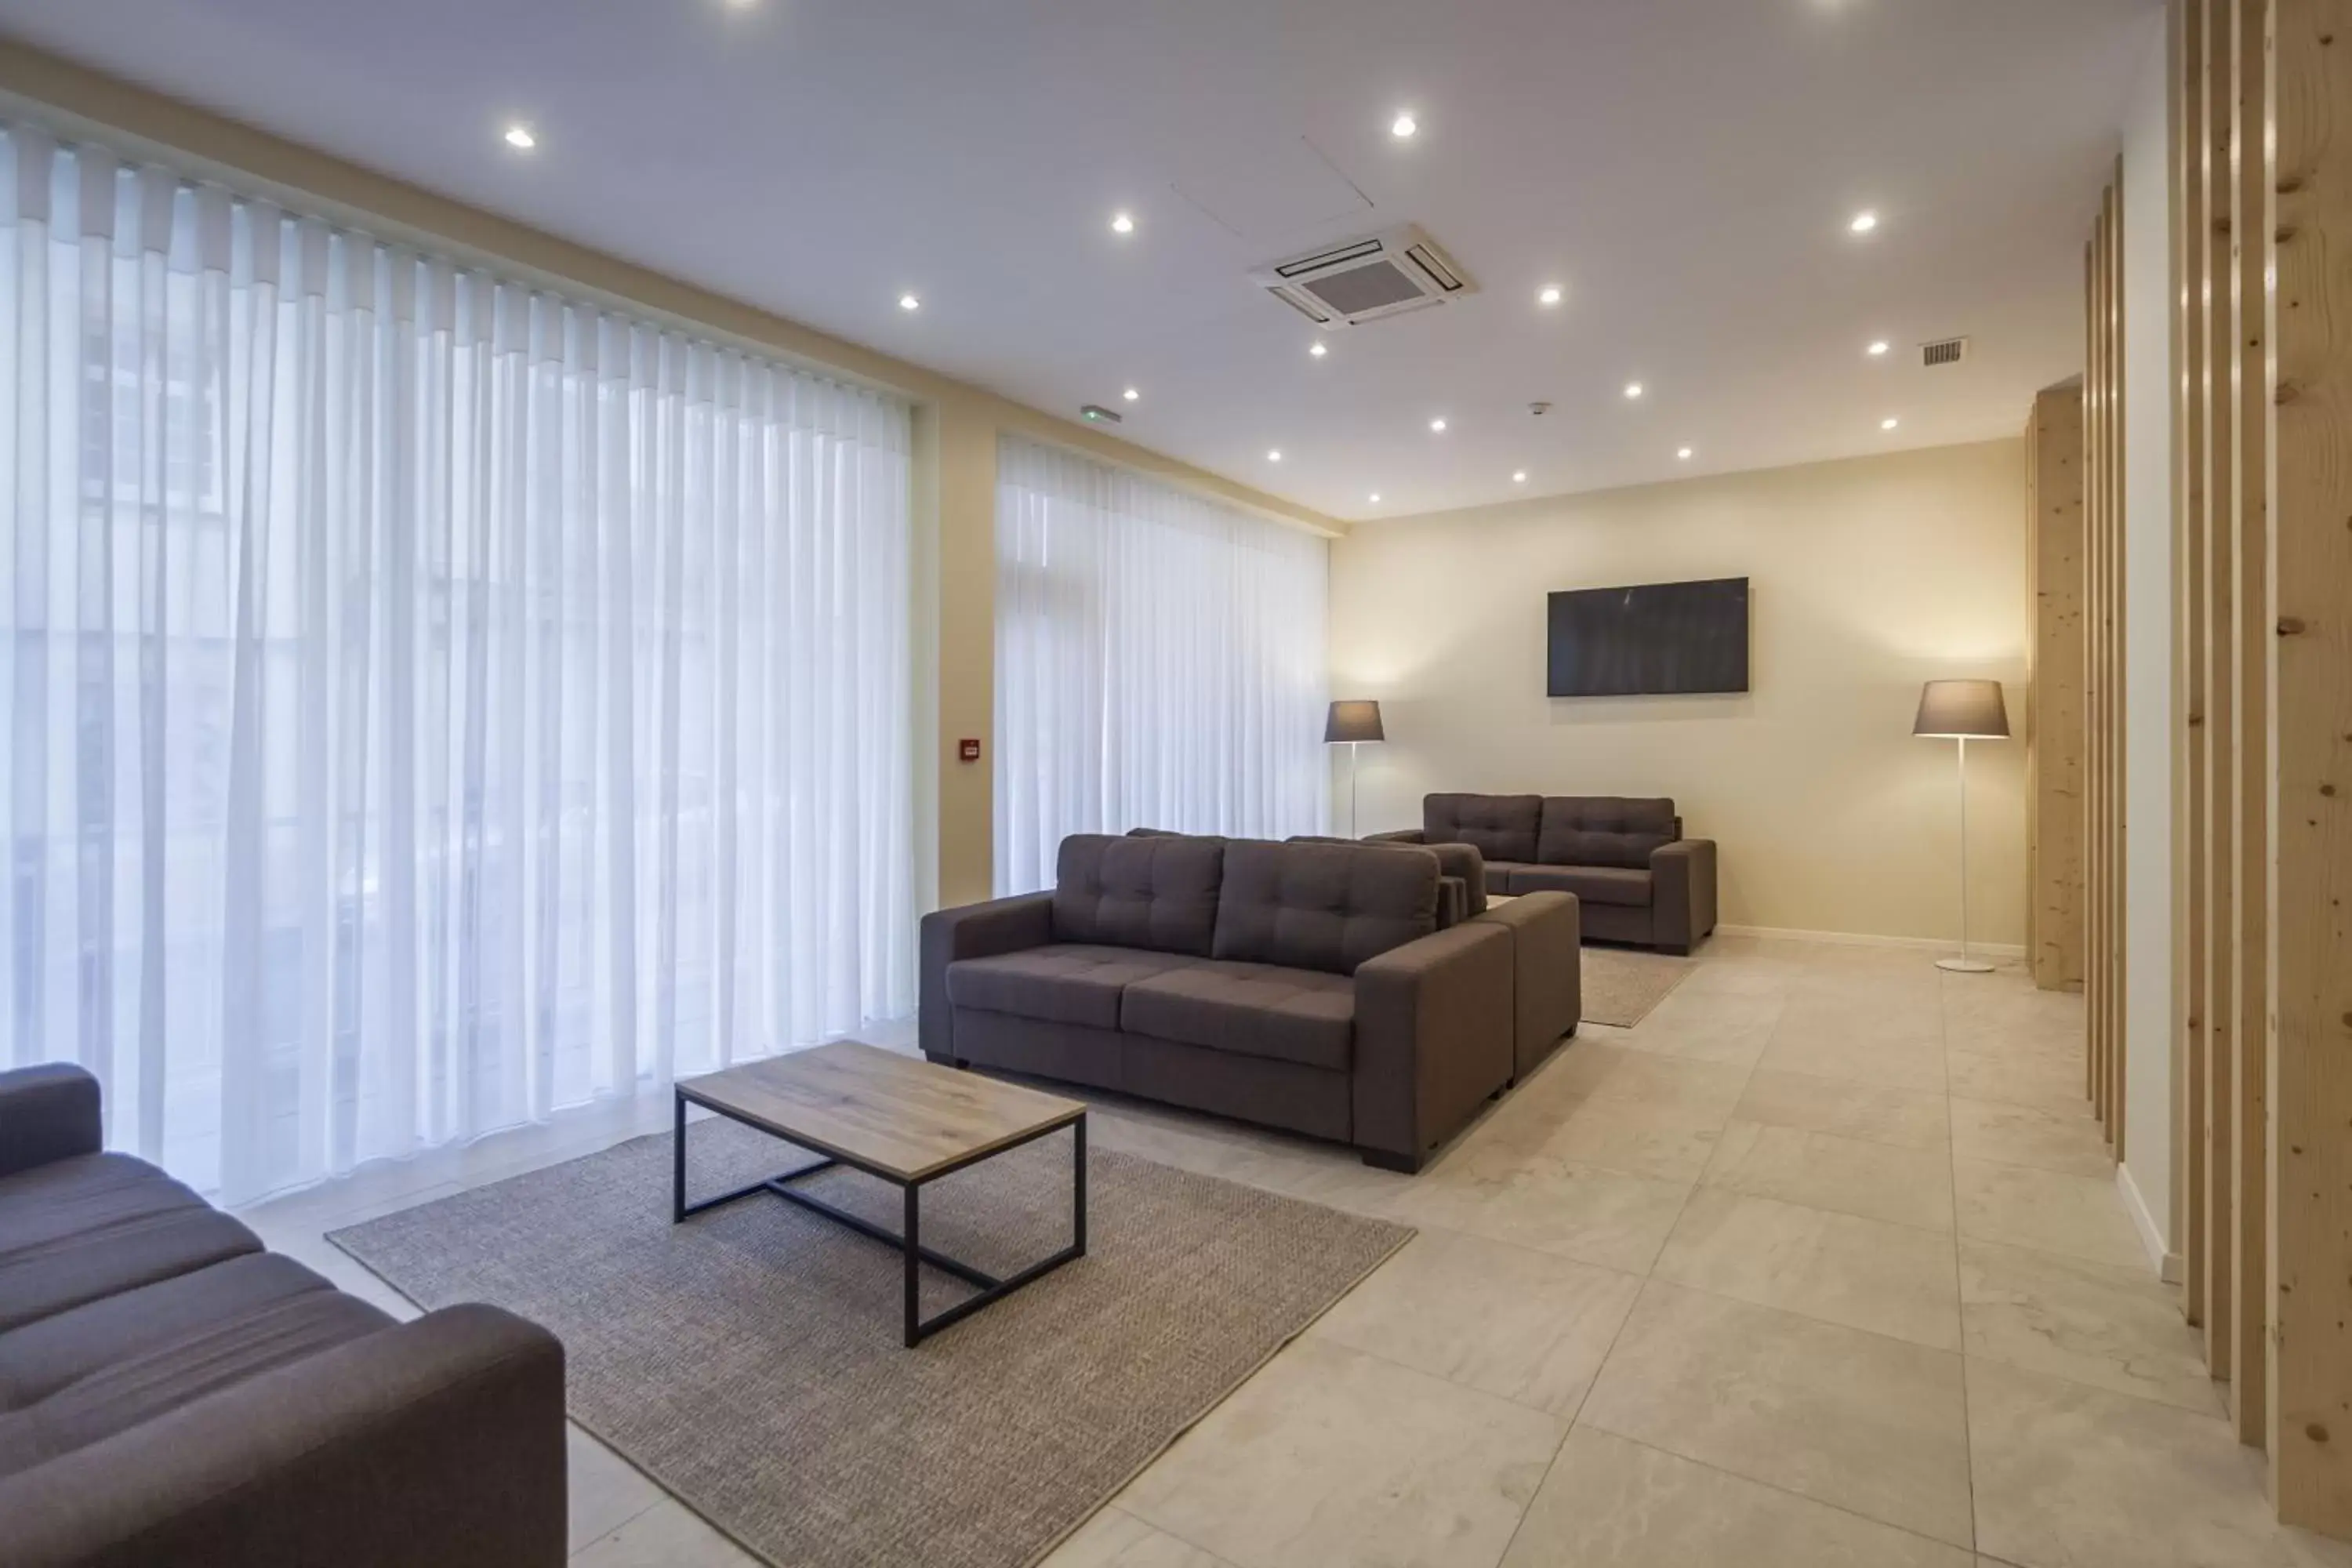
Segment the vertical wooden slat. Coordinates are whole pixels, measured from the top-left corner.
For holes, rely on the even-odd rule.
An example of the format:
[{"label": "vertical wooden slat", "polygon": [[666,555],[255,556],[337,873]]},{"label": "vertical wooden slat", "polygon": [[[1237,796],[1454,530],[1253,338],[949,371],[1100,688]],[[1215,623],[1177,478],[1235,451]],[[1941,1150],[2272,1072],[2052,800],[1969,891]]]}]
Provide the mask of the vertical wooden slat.
[{"label": "vertical wooden slat", "polygon": [[2237,361],[2230,308],[2231,279],[2229,129],[2234,93],[2230,0],[2200,0],[2203,71],[2200,147],[2203,226],[2198,287],[2201,378],[2198,392],[2204,472],[2199,525],[2200,572],[2206,595],[2201,684],[2205,739],[2204,827],[2201,837],[2208,939],[2204,957],[2205,1144],[2204,1225],[2210,1253],[2203,1316],[2209,1368],[2218,1379],[2231,1376],[2234,1347],[2233,1198],[2235,1183],[2233,1090],[2235,921],[2233,913],[2234,690],[2231,591],[2233,496],[2231,383]]},{"label": "vertical wooden slat", "polygon": [[2125,848],[2127,811],[2126,732],[2129,675],[2123,653],[2127,613],[2125,594],[2125,374],[2123,337],[2124,247],[2121,168],[2118,161],[2110,189],[2107,294],[2110,405],[2107,542],[2108,589],[2107,657],[2110,671],[2107,719],[2110,764],[2109,871],[2110,929],[2114,935],[2111,981],[2113,1044],[2110,1065],[2111,1142],[2117,1161],[2123,1158],[2127,1137],[2125,1117],[2129,1015],[2127,983],[2127,873]]},{"label": "vertical wooden slat", "polygon": [[2104,1134],[2107,1126],[2107,952],[2113,944],[2107,919],[2107,648],[2102,629],[2107,616],[2107,397],[2105,214],[2102,214],[2084,251],[2084,890],[2088,928],[2088,973],[2083,982],[2087,1029],[2083,1089]]},{"label": "vertical wooden slat", "polygon": [[2230,1190],[2231,1410],[2242,1442],[2261,1443],[2266,1436],[2267,1329],[2266,1229],[2269,837],[2268,827],[2271,618],[2267,513],[2269,388],[2266,271],[2271,196],[2265,132],[2268,106],[2267,0],[2226,0],[2230,90],[2227,327],[2231,340],[2228,413],[2232,486],[2228,500],[2231,707],[2228,754],[2231,807],[2229,987],[2233,1008],[2229,1144],[2232,1153]]},{"label": "vertical wooden slat", "polygon": [[2269,457],[2274,678],[2271,686],[2273,904],[2269,923],[2273,1022],[2268,1063],[2273,1341],[2269,1395],[2273,1492],[2284,1520],[2337,1534],[2352,1534],[2352,0],[2273,0],[2273,283],[2271,372],[2275,388]]},{"label": "vertical wooden slat", "polygon": [[2206,144],[2205,10],[2210,0],[2175,0],[2180,110],[2175,139],[2182,164],[2181,202],[2175,219],[2174,255],[2179,276],[2176,324],[2181,352],[2175,392],[2179,412],[2176,475],[2181,641],[2174,659],[2183,692],[2184,727],[2179,737],[2183,830],[2176,874],[2182,883],[2186,917],[2175,944],[2183,991],[2180,1139],[2185,1316],[2193,1326],[2205,1323],[2214,1251],[2208,1232],[2208,1068],[2205,1026],[2208,947],[2206,785],[2208,730],[2205,712],[2204,663],[2209,601],[2204,548],[2207,335],[2203,330],[2203,289],[2208,220],[2202,158]]},{"label": "vertical wooden slat", "polygon": [[2084,975],[2084,395],[2079,385],[2046,389],[2036,396],[2028,428],[2030,608],[2032,626],[2031,690],[2027,710],[2029,775],[2030,954],[2036,984],[2044,989],[2079,988]]}]

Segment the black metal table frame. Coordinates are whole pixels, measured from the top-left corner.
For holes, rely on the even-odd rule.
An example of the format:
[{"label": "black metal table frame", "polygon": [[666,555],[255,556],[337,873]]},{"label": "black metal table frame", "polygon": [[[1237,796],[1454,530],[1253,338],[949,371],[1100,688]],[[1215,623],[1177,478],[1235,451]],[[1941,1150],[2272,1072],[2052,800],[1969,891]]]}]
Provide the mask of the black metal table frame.
[{"label": "black metal table frame", "polygon": [[[1083,1110],[1073,1121],[1048,1125],[909,1180],[838,1152],[817,1150],[817,1163],[689,1204],[686,1200],[686,1107],[690,1103],[797,1147],[805,1146],[765,1125],[746,1120],[727,1108],[691,1095],[681,1086],[675,1092],[673,1223],[749,1196],[769,1193],[900,1250],[904,1260],[904,1342],[908,1348],[1087,1253],[1087,1125]],[[1067,1128],[1073,1133],[1072,1243],[1066,1247],[1002,1279],[920,1244],[919,1194],[927,1184]],[[835,1167],[854,1169],[902,1188],[904,1228],[898,1234],[787,1184]],[[924,1320],[919,1311],[920,1266],[927,1263],[976,1287],[976,1293]]]}]

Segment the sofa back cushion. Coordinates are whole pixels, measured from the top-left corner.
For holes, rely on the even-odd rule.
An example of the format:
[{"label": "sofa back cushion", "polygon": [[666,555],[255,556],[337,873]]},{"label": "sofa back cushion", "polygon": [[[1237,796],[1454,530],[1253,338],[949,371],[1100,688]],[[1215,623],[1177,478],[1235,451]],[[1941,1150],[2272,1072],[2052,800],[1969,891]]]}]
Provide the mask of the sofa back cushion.
[{"label": "sofa back cushion", "polygon": [[1536,859],[1542,864],[1647,868],[1652,851],[1681,837],[1681,826],[1671,799],[1613,797],[1545,797],[1541,803],[1541,826]]},{"label": "sofa back cushion", "polygon": [[1072,835],[1061,842],[1052,910],[1053,934],[1056,942],[1107,944],[1208,957],[1214,935],[1225,845],[1222,838],[1168,836],[1118,837],[1098,835]]},{"label": "sofa back cushion", "polygon": [[1434,794],[1424,796],[1423,837],[1429,844],[1454,843],[1471,845],[1487,860],[1527,862],[1536,860],[1542,798],[1535,795],[1494,795],[1465,794]]},{"label": "sofa back cushion", "polygon": [[1213,957],[1352,975],[1360,963],[1437,930],[1439,868],[1435,856],[1400,847],[1235,840],[1226,843]]}]

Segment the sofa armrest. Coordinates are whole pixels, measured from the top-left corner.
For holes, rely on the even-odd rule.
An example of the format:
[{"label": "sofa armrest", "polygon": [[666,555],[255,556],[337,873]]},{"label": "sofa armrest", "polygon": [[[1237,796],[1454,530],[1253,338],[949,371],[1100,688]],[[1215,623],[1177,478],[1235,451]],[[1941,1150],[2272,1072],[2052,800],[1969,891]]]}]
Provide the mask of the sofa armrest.
[{"label": "sofa armrest", "polygon": [[1515,1078],[1525,1078],[1550,1054],[1562,1038],[1574,1034],[1580,1021],[1580,903],[1573,894],[1539,890],[1491,905],[1474,920],[1498,925],[1510,932],[1514,950],[1513,983]]},{"label": "sofa armrest", "polygon": [[1366,836],[1360,841],[1368,843],[1398,843],[1414,845],[1426,845],[1425,829],[1418,828],[1388,831]]},{"label": "sofa armrest", "polygon": [[268,1568],[332,1563],[340,1568],[562,1568],[568,1545],[563,1348],[548,1331],[492,1307],[467,1304],[435,1312],[206,1394],[157,1418],[0,1479],[0,1563],[13,1568],[162,1568],[163,1564],[233,1563]]},{"label": "sofa armrest", "polygon": [[925,1055],[938,1061],[953,1058],[951,1007],[945,989],[948,965],[961,959],[992,956],[1045,945],[1052,941],[1052,892],[1040,892],[1004,898],[924,915],[919,927],[919,1039]]},{"label": "sofa armrest", "polygon": [[96,1078],[81,1067],[57,1062],[0,1072],[0,1177],[74,1156],[99,1152],[103,1146],[100,1090]]},{"label": "sofa armrest", "polygon": [[1682,838],[1653,851],[1650,861],[1653,881],[1653,944],[1685,955],[1714,929],[1717,922],[1717,847],[1714,840]]},{"label": "sofa armrest", "polygon": [[1352,1080],[1353,1142],[1373,1163],[1411,1171],[1436,1146],[1469,1122],[1486,1100],[1506,1086],[1513,1077],[1512,943],[1504,927],[1471,921],[1379,954],[1359,967],[1355,974],[1355,1028]]}]

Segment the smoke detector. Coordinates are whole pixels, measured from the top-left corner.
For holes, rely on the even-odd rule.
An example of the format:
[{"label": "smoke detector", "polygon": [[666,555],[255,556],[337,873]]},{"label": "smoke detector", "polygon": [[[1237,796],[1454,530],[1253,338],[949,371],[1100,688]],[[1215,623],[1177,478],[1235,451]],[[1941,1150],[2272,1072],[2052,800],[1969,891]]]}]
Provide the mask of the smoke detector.
[{"label": "smoke detector", "polygon": [[1434,305],[1477,291],[1477,286],[1429,236],[1415,226],[1403,226],[1271,263],[1250,271],[1250,279],[1323,328],[1351,326]]}]

